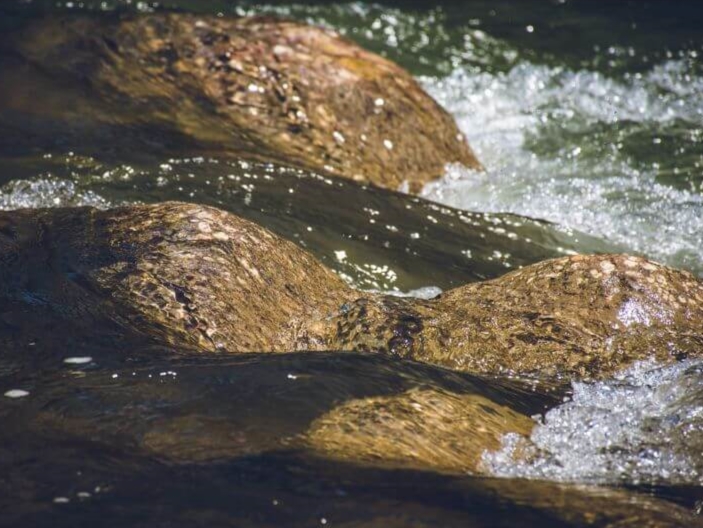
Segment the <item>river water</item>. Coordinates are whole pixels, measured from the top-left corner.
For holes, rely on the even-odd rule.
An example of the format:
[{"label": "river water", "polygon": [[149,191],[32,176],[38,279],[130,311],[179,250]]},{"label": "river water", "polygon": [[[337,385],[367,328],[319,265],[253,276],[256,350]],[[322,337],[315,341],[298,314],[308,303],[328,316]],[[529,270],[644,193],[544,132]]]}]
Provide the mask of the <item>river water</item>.
[{"label": "river water", "polygon": [[[670,366],[640,363],[610,380],[560,385],[548,391],[520,380],[485,380],[428,367],[359,356],[262,355],[244,359],[197,358],[139,346],[127,350],[105,343],[84,344],[79,348],[29,342],[22,349],[7,351],[0,362],[2,441],[0,452],[2,526],[150,525],[323,526],[556,526],[607,525],[626,518],[633,510],[650,511],[653,527],[674,517],[703,510],[703,366],[693,361]],[[173,0],[167,6],[210,14],[276,14],[327,26],[404,65],[454,117],[487,170],[481,173],[450,165],[442,179],[426,186],[421,195],[436,204],[272,164],[143,153],[130,159],[77,146],[17,149],[0,114],[0,207],[109,206],[140,201],[189,200],[216,205],[253,219],[308,249],[358,288],[429,296],[462,283],[489,278],[541,259],[576,252],[624,250],[703,275],[703,9],[694,2],[609,2],[597,0],[479,0],[441,4],[425,2],[264,4]],[[429,385],[466,393],[479,391],[534,417],[535,427],[529,440],[506,436],[500,448],[482,455],[489,477],[458,477],[408,470],[383,470],[329,462],[286,447],[285,440],[339,402]],[[46,12],[155,11],[163,5],[128,1],[33,1],[9,1],[0,10],[3,27]],[[146,439],[167,437],[155,452],[145,451]],[[172,456],[173,444],[193,446]],[[207,452],[226,454],[210,461]]]}]

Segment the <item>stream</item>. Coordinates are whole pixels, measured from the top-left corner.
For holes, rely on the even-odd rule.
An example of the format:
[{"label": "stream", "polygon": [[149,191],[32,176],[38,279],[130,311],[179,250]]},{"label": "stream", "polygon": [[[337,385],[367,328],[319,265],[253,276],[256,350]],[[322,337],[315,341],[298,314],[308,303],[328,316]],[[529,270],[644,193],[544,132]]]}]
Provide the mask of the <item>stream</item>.
[{"label": "stream", "polygon": [[[419,363],[353,353],[301,353],[206,357],[136,342],[71,343],[42,334],[17,347],[9,325],[0,319],[0,526],[620,526],[691,526],[703,522],[703,362],[691,359],[670,366],[641,361],[611,379],[579,382],[476,376]],[[88,133],[78,144],[54,122],[24,118],[0,107],[0,209],[76,206],[106,207],[173,200],[213,205],[256,222],[308,250],[355,288],[428,298],[465,283],[489,279],[545,259],[579,253],[631,252],[703,277],[703,7],[696,2],[576,0],[466,0],[455,2],[405,0],[371,3],[189,1],[5,0],[0,7],[0,33],[47,14],[182,11],[214,15],[276,15],[330,28],[405,67],[454,118],[486,170],[477,172],[454,164],[415,196],[260,160],[221,159],[177,149],[167,152],[128,134],[114,138],[114,148]],[[343,402],[425,388],[485,396],[531,417],[536,426],[527,440],[508,433],[497,448],[482,453],[485,475],[454,475],[415,469],[372,467],[325,459],[290,442],[317,418]],[[49,91],[63,87],[31,78],[25,88]],[[13,57],[0,51],[0,74]]]}]

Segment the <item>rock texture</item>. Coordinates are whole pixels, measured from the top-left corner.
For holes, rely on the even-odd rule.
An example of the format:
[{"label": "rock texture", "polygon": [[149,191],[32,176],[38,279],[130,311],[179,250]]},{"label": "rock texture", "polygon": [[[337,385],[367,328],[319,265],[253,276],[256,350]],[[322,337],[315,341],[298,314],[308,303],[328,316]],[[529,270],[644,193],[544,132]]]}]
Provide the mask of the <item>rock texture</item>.
[{"label": "rock texture", "polygon": [[[140,128],[147,137],[165,136],[177,141],[186,140],[203,152],[291,164],[396,189],[407,180],[410,190],[418,191],[422,184],[442,175],[446,163],[457,162],[475,168],[481,167],[450,115],[431,99],[408,73],[396,65],[329,31],[290,21],[267,18],[224,18],[174,14],[158,14],[117,18],[79,16],[46,18],[5,39],[3,45],[21,57],[26,67],[10,65],[7,79],[30,66],[52,79],[46,98],[22,92],[23,82],[13,91],[9,79],[3,92],[3,104],[10,109],[85,123],[92,120],[105,126],[129,127],[133,136]],[[76,82],[82,97],[92,101],[81,108],[57,96],[60,83]]]},{"label": "rock texture", "polygon": [[398,395],[354,400],[337,407],[314,422],[306,436],[307,443],[313,450],[330,458],[397,467],[404,467],[454,473],[482,473],[481,458],[484,451],[499,449],[503,435],[510,433],[528,435],[535,423],[529,418],[478,394],[457,394],[427,389],[414,389]]},{"label": "rock texture", "polygon": [[158,343],[208,351],[287,351],[295,349],[301,329],[308,320],[323,317],[354,295],[338,277],[301,249],[253,223],[213,208],[166,202],[162,205],[127,207],[106,212],[88,208],[0,212],[0,275],[4,300],[55,307],[54,316],[69,319],[107,320]]},{"label": "rock texture", "polygon": [[456,288],[431,301],[364,297],[345,307],[335,317],[336,327],[327,330],[329,349],[372,350],[443,365],[454,369],[488,373],[530,373],[539,375],[590,378],[607,376],[637,360],[653,358],[664,362],[702,354],[703,348],[703,285],[691,273],[671,269],[638,257],[623,255],[579,256],[544,261],[492,280]]},{"label": "rock texture", "polygon": [[[137,334],[155,344],[234,353],[309,350],[349,350],[381,353],[478,373],[512,373],[589,378],[605,377],[639,359],[652,358],[668,361],[701,354],[703,347],[703,284],[690,274],[627,255],[575,256],[545,261],[493,280],[459,287],[431,300],[400,298],[355,291],[303,250],[248,221],[215,209],[191,204],[165,203],[100,211],[88,208],[9,212],[0,214],[0,272],[4,310],[0,317],[9,324],[21,318],[16,311],[30,312],[37,307],[65,320],[103,320]],[[88,323],[82,331],[100,334],[99,326]]]}]

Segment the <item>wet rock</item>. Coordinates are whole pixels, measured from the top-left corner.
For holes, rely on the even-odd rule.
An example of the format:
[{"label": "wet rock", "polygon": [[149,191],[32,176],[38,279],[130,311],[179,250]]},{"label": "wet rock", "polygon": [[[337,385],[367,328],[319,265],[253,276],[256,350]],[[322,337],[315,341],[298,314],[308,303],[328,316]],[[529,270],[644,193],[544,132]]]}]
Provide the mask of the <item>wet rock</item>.
[{"label": "wet rock", "polygon": [[246,356],[158,355],[149,350],[131,350],[132,358],[143,353],[143,360],[127,365],[102,357],[91,366],[58,366],[56,371],[31,372],[33,395],[22,407],[0,404],[6,427],[64,438],[85,435],[104,445],[126,446],[169,463],[213,462],[293,448],[315,456],[367,465],[432,470],[445,473],[480,472],[478,464],[482,451],[499,449],[501,436],[507,433],[528,434],[535,423],[526,414],[543,409],[545,402],[558,401],[558,396],[535,394],[532,387],[510,382],[489,383],[479,377],[412,362],[401,364],[383,356],[333,352],[327,353],[251,354]]},{"label": "wet rock", "polygon": [[330,458],[396,467],[406,467],[454,473],[482,473],[481,458],[484,451],[498,449],[503,435],[510,433],[528,435],[535,424],[532,420],[479,394],[456,394],[425,389],[416,389],[398,395],[355,400],[336,408],[314,422],[307,434],[307,442],[312,449]]},{"label": "wet rock", "polygon": [[[701,354],[703,338],[703,285],[690,274],[626,255],[576,256],[546,261],[489,281],[455,288],[431,300],[392,297],[353,290],[302,249],[281,239],[257,225],[216,209],[190,204],[168,203],[97,211],[89,208],[10,212],[1,214],[0,269],[7,325],[18,323],[36,305],[54,318],[104,320],[150,340],[154,344],[233,353],[258,351],[349,350],[380,353],[442,365],[459,370],[484,373],[514,373],[587,378],[607,376],[639,359],[654,358],[664,362]],[[100,334],[99,326],[92,323],[84,331]]]},{"label": "wet rock", "polygon": [[[450,115],[431,99],[408,73],[391,62],[365,50],[329,31],[290,21],[267,18],[224,18],[179,14],[158,14],[103,18],[83,16],[53,17],[32,23],[17,34],[5,38],[2,46],[11,50],[3,69],[4,87],[0,93],[5,116],[12,116],[12,127],[26,119],[55,120],[59,141],[64,145],[70,133],[113,144],[126,141],[120,131],[127,130],[138,148],[140,135],[153,149],[160,140],[168,148],[187,146],[201,152],[285,163],[394,188],[406,181],[414,192],[424,183],[442,175],[446,163],[457,162],[476,169],[481,167]],[[34,86],[29,95],[26,85]]]},{"label": "wet rock", "polygon": [[[35,304],[44,309],[53,307],[55,316],[88,321],[86,331],[95,324],[104,325],[106,321],[161,344],[215,351],[287,351],[296,349],[296,339],[306,321],[329,313],[354,294],[335,274],[325,268],[306,252],[255,224],[216,209],[194,205],[169,203],[163,205],[126,207],[105,212],[87,208],[47,210],[25,210],[3,214],[0,218],[0,276],[3,280],[2,293],[7,307],[14,303]],[[321,348],[322,342],[309,344]]]},{"label": "wet rock", "polygon": [[559,375],[582,378],[595,378],[607,376],[637,360],[652,358],[664,362],[700,355],[703,348],[703,284],[690,273],[669,268],[638,257],[623,255],[579,255],[545,261],[488,281],[455,288],[431,301],[384,298],[361,298],[338,313],[329,348],[375,350],[401,357],[418,359],[473,372],[516,372],[550,376]]},{"label": "wet rock", "polygon": [[[24,433],[9,436],[0,447],[0,467],[5,477],[0,481],[5,507],[3,526],[33,526],[72,527],[91,514],[105,517],[100,526],[119,528],[126,525],[162,527],[186,524],[196,527],[227,526],[265,527],[321,525],[325,522],[347,527],[499,527],[520,526],[637,528],[700,527],[700,518],[684,506],[654,496],[629,490],[567,485],[550,482],[465,476],[460,478],[423,471],[368,468],[326,460],[316,463],[291,456],[270,454],[263,457],[248,457],[221,464],[191,464],[187,466],[157,463],[128,450],[100,449],[85,441],[61,442]],[[70,504],[57,506],[51,502],[56,495],[70,498]],[[76,494],[88,490],[92,496],[84,498]]]},{"label": "wet rock", "polygon": [[[62,490],[90,491],[97,501],[106,492],[115,510],[109,518],[134,518],[134,504],[165,505],[158,512],[160,521],[180,503],[197,504],[193,518],[217,511],[231,520],[260,519],[262,504],[270,509],[272,499],[296,512],[308,496],[319,512],[320,489],[328,490],[326,516],[334,504],[352,499],[351,508],[363,502],[363,522],[397,520],[399,510],[408,514],[408,522],[418,523],[411,505],[427,503],[428,493],[442,496],[441,508],[428,526],[445,525],[450,513],[455,525],[495,526],[494,519],[524,524],[527,517],[562,526],[663,526],[698,525],[692,513],[672,503],[626,490],[567,485],[536,480],[504,479],[472,476],[473,454],[485,443],[493,446],[492,433],[526,421],[530,410],[523,405],[540,397],[532,391],[501,388],[501,382],[411,362],[398,363],[382,356],[332,353],[264,354],[249,356],[155,356],[147,351],[148,359],[137,365],[124,364],[119,368],[101,363],[80,373],[45,370],[32,372],[33,395],[21,404],[0,400],[3,426],[0,430],[0,468],[5,476],[0,485],[14,508],[47,504],[46,497],[67,496],[77,503],[82,498]],[[226,489],[212,504],[182,499],[195,488],[204,490],[204,497]],[[370,516],[368,509],[375,499],[377,514]],[[31,518],[10,519],[36,525]],[[56,526],[56,509],[50,517]],[[173,519],[183,519],[182,510]]]}]

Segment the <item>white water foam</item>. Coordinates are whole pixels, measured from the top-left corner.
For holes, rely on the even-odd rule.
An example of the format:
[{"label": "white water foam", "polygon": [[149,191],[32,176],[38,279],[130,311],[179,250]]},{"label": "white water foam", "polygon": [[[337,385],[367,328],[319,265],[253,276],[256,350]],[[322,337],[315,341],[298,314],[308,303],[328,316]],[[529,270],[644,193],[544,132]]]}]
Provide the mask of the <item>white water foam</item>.
[{"label": "white water foam", "polygon": [[535,427],[528,441],[513,434],[505,435],[500,451],[483,453],[483,465],[494,476],[608,484],[655,484],[659,483],[703,485],[703,462],[700,455],[703,450],[703,361],[697,360],[660,367],[650,362],[638,363],[612,380],[589,383],[574,383],[571,400],[549,411]]},{"label": "white water foam", "polygon": [[50,177],[39,177],[28,180],[13,180],[0,187],[0,210],[10,210],[26,208],[42,208],[80,206],[91,206],[101,208],[109,208],[111,203],[92,191],[80,190],[76,184],[70,180],[58,179]]},{"label": "white water foam", "polygon": [[426,286],[419,288],[410,290],[406,292],[397,289],[379,290],[365,290],[374,293],[384,294],[398,297],[415,298],[428,300],[436,297],[441,294],[443,290],[436,286]]},{"label": "white water foam", "polygon": [[[692,74],[690,62],[671,60],[644,74],[630,74],[617,81],[593,71],[577,71],[523,62],[504,73],[471,73],[461,68],[445,79],[423,79],[424,85],[453,115],[487,169],[484,174],[451,165],[442,181],[428,184],[422,193],[427,198],[464,209],[497,212],[510,212],[546,219],[608,239],[673,266],[688,267],[703,275],[703,197],[700,191],[660,183],[657,175],[703,174],[703,79]],[[658,153],[663,139],[672,143],[671,152]],[[650,151],[658,152],[652,159]]]}]

